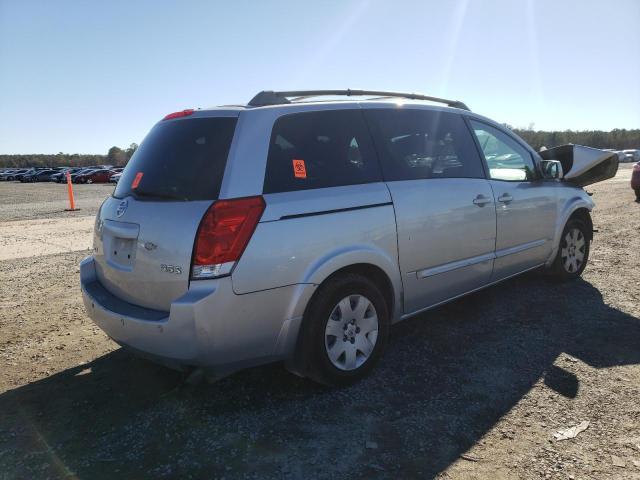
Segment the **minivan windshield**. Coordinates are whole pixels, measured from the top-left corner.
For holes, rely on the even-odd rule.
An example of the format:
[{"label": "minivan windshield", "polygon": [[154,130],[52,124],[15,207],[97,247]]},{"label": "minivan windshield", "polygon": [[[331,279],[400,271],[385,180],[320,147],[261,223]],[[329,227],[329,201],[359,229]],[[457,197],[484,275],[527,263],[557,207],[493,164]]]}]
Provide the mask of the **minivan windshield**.
[{"label": "minivan windshield", "polygon": [[218,198],[223,175],[237,120],[229,117],[194,118],[160,121],[147,135],[126,166],[113,194],[117,199],[131,195],[144,200],[214,200]]}]

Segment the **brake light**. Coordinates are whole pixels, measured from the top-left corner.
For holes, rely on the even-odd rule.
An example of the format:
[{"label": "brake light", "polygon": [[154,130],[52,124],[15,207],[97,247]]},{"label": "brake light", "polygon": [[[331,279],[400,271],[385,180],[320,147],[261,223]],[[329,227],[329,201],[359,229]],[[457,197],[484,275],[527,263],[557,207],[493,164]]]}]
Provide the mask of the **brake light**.
[{"label": "brake light", "polygon": [[229,274],[235,262],[239,260],[251,237],[260,219],[265,207],[264,199],[260,196],[227,200],[219,200],[213,203],[202,218],[196,236],[192,266],[192,279],[201,279],[218,277]]},{"label": "brake light", "polygon": [[186,110],[171,113],[167,115],[163,118],[163,120],[167,120],[172,119],[189,116],[193,114],[195,110],[191,109],[184,109]]}]

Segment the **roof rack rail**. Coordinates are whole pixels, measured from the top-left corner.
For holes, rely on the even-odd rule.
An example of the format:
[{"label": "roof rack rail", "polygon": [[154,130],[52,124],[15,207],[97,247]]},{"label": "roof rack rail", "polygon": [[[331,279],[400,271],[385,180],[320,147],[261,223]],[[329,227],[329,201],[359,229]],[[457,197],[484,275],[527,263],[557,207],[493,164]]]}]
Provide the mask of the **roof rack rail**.
[{"label": "roof rack rail", "polygon": [[[445,104],[451,107],[467,110],[470,110],[463,102],[418,94],[386,91],[358,90],[346,89],[348,90],[312,90],[290,91],[261,91],[250,100],[248,106],[258,107],[263,106],[289,104],[298,101],[313,97],[324,96],[360,96],[393,97],[420,100],[425,100]],[[295,97],[292,102],[288,97]]]}]

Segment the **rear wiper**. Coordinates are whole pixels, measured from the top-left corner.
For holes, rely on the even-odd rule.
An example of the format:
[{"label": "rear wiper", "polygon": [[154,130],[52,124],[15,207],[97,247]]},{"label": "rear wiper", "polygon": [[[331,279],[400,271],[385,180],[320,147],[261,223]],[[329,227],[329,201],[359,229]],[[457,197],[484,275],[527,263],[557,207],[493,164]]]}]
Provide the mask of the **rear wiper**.
[{"label": "rear wiper", "polygon": [[144,197],[157,198],[171,200],[177,200],[184,201],[187,199],[166,193],[148,192],[137,188],[133,190],[134,195],[140,197]]}]

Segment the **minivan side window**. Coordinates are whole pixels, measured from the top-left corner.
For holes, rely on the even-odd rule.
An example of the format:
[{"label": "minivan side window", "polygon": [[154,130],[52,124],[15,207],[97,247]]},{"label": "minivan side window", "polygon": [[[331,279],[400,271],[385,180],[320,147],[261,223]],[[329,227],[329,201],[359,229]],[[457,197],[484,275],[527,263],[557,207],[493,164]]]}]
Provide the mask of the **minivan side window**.
[{"label": "minivan side window", "polygon": [[380,157],[385,180],[389,181],[439,178],[485,178],[481,160],[468,128],[460,115],[441,111],[396,108],[398,109],[371,109],[365,111],[365,115],[372,129],[375,144]]},{"label": "minivan side window", "polygon": [[264,193],[273,193],[378,182],[382,177],[376,155],[361,110],[352,110],[315,111],[285,115],[277,119],[273,126],[268,154],[264,185]]},{"label": "minivan side window", "polygon": [[471,125],[474,132],[485,157],[488,166],[491,179],[506,181],[521,181],[534,180],[536,177],[534,164],[530,153],[520,144],[503,132],[495,128],[480,122],[470,120]]}]

